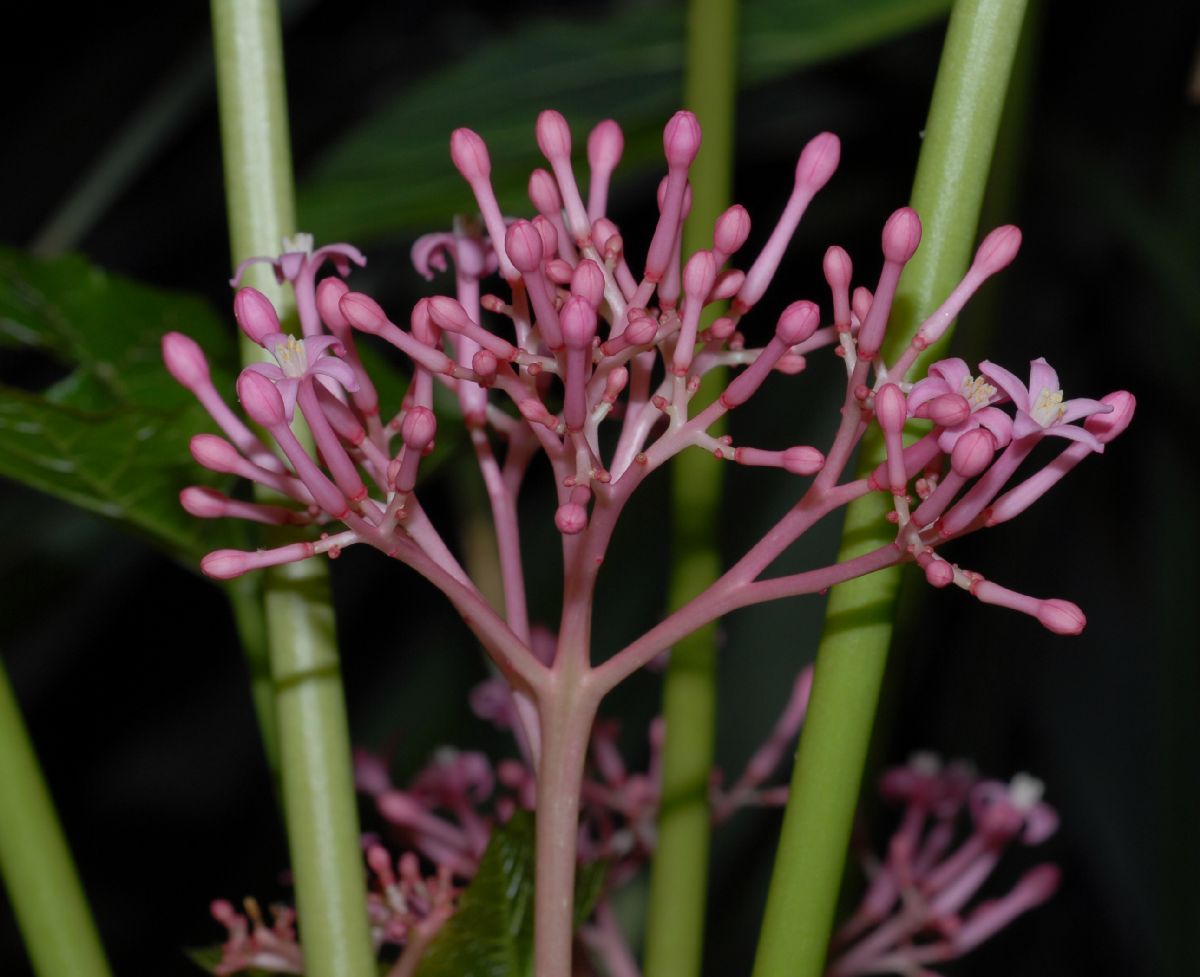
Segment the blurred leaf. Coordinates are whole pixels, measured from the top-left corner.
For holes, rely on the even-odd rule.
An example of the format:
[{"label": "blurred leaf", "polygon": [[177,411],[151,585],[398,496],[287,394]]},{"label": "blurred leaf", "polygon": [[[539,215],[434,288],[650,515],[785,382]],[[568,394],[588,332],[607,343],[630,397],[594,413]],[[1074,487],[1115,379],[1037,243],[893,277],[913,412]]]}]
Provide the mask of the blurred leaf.
[{"label": "blurred leaf", "polygon": [[[535,854],[534,820],[527,812],[518,812],[509,823],[494,830],[476,876],[461,898],[457,912],[440,931],[419,965],[417,977],[524,977],[532,973]],[[596,862],[578,870],[575,891],[576,926],[588,917],[601,892],[608,865]]]},{"label": "blurred leaf", "polygon": [[[626,132],[625,166],[637,166],[661,160],[661,127],[679,103],[682,89],[682,9],[631,3],[605,19],[541,20],[479,45],[457,62],[407,88],[355,129],[327,156],[300,191],[300,210],[304,226],[322,239],[366,240],[399,231],[446,225],[452,214],[476,209],[469,191],[449,160],[449,130],[462,125],[477,128],[489,143],[496,189],[503,206],[514,211],[528,210],[522,196],[530,168],[543,164],[532,135],[538,111],[551,106],[565,113],[578,134],[605,117],[615,116]],[[947,12],[951,0],[753,0],[744,5],[740,59],[743,85],[754,85],[888,39]]]},{"label": "blurred leaf", "polygon": [[201,300],[146,287],[111,275],[74,256],[44,262],[4,248],[0,252],[0,345],[38,351],[72,372],[40,394],[0,385],[0,474],[133,527],[177,555],[197,555],[232,537],[233,531],[201,523],[182,512],[177,492],[203,474],[191,459],[187,444],[192,433],[213,427],[200,406],[169,375],[161,362],[160,339],[165,332],[178,329],[198,340],[210,354],[218,386],[232,386],[221,365],[234,362],[234,343],[219,320]]},{"label": "blurred leaf", "polygon": [[205,302],[195,297],[159,290],[111,275],[75,255],[44,261],[8,248],[0,248],[0,346],[34,348],[74,371],[68,379],[46,392],[54,402],[85,408],[141,406],[160,410],[178,408],[195,402],[167,373],[161,362],[160,339],[171,329],[189,334],[205,348],[217,374],[231,369],[237,356],[231,333]]},{"label": "blurred leaf", "polygon": [[506,825],[494,831],[475,878],[461,898],[457,912],[442,928],[424,956],[418,969],[418,977],[526,977],[531,971],[533,928],[534,863],[535,837],[532,817],[521,811]]}]

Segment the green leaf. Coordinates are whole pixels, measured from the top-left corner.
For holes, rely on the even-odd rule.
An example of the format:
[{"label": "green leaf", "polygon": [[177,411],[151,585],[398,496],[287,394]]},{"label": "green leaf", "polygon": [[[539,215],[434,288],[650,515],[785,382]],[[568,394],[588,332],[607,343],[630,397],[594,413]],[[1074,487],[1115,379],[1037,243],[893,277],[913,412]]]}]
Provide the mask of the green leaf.
[{"label": "green leaf", "polygon": [[[532,971],[535,857],[535,822],[528,813],[518,812],[509,823],[494,830],[475,879],[460,899],[458,910],[439,932],[420,963],[417,977],[528,977]],[[589,916],[602,891],[608,866],[603,862],[582,867],[577,874],[575,893],[575,916],[577,926]]]},{"label": "green leaf", "polygon": [[[303,225],[322,239],[366,240],[402,231],[446,226],[452,213],[475,211],[474,198],[449,160],[448,139],[453,126],[476,127],[489,143],[496,189],[503,207],[513,212],[526,212],[525,183],[532,166],[544,165],[532,134],[538,111],[551,106],[566,114],[577,135],[604,117],[615,116],[626,132],[625,167],[632,168],[661,161],[661,125],[679,105],[682,89],[682,9],[630,3],[609,17],[535,21],[477,46],[458,61],[405,89],[351,132],[323,160],[301,189],[299,205]],[[743,86],[755,85],[888,39],[947,12],[950,0],[751,0],[743,7],[740,61]]]},{"label": "green leaf", "polygon": [[231,374],[223,367],[234,362],[234,346],[230,332],[201,300],[140,285],[107,273],[74,256],[45,261],[0,248],[0,346],[35,351],[70,372],[40,393],[0,385],[0,474],[134,528],[174,554],[190,558],[238,538],[234,529],[198,521],[181,510],[177,492],[187,484],[206,481],[187,450],[190,435],[214,426],[193,398],[170,377],[161,361],[160,343],[163,333],[174,329],[191,335],[210,353],[217,386],[231,389]]},{"label": "green leaf", "polygon": [[532,817],[521,811],[506,825],[494,831],[475,878],[461,898],[457,912],[442,928],[421,961],[417,977],[526,977],[530,972],[532,955],[535,837]]}]

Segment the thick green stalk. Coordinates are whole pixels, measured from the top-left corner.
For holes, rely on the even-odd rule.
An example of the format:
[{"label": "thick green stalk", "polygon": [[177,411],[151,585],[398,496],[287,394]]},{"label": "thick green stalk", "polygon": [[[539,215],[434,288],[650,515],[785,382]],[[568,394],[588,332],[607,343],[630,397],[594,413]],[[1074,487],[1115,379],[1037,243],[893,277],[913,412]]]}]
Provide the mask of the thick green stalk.
[{"label": "thick green stalk", "polygon": [[[818,977],[824,964],[852,822],[890,642],[900,570],[894,569],[834,587],[830,595],[825,631],[819,649],[812,700],[800,744],[753,977]],[[912,203],[925,225],[922,246],[906,270],[896,302],[885,358],[891,358],[908,340],[918,323],[946,296],[968,266],[1026,0],[959,0],[952,12],[914,184]],[[849,506],[839,558],[847,560],[892,538],[885,518],[888,500],[876,493]],[[864,444],[861,467],[873,466],[882,456],[878,443]],[[944,343],[924,354],[924,362],[939,354]]]},{"label": "thick green stalk", "polygon": [[[277,718],[284,805],[307,977],[367,977],[375,972],[365,907],[365,888],[346,714],[326,568],[312,560],[271,570],[264,578],[264,602]],[[212,9],[232,255],[235,261],[257,254],[278,254],[283,236],[295,233],[294,192],[288,136],[279,16],[275,0],[213,0]],[[249,281],[282,306],[284,298],[268,271]]]},{"label": "thick green stalk", "polygon": [[35,973],[40,977],[110,977],[109,967],[65,838],[7,675],[0,661],[0,872]]},{"label": "thick green stalk", "polygon": [[[663,756],[663,795],[658,828],[658,844],[652,865],[645,966],[647,977],[698,977],[701,970],[710,840],[709,778],[713,765],[716,707],[716,628],[709,624],[673,647],[664,685],[664,712],[667,732]],[[712,246],[712,224],[730,201],[736,76],[737,0],[691,0],[688,10],[685,105],[697,115],[704,132],[703,147],[691,174],[693,205],[684,240],[684,256]],[[688,450],[672,462],[672,568],[668,597],[671,607],[680,606],[715,580],[721,570],[716,531],[723,492],[723,475],[720,465],[702,452]],[[724,384],[724,370],[709,373],[694,401],[701,405],[717,397]]]}]

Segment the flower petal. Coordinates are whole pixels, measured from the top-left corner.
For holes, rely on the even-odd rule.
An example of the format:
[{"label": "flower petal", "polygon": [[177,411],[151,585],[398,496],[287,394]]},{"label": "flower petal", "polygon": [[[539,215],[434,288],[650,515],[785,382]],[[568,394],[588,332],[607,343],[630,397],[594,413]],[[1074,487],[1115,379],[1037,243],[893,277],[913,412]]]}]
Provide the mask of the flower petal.
[{"label": "flower petal", "polygon": [[324,357],[311,367],[308,372],[313,375],[319,374],[331,378],[347,391],[354,391],[358,389],[359,385],[355,372],[348,364],[341,360],[333,357]]},{"label": "flower petal", "polygon": [[281,274],[281,270],[277,261],[274,257],[260,256],[255,256],[244,260],[237,265],[233,276],[230,280],[230,285],[235,288],[240,286],[241,279],[246,269],[251,266],[258,263],[267,263],[272,264],[277,283],[282,283],[284,279]]},{"label": "flower petal", "polygon": [[947,384],[952,392],[962,393],[962,384],[973,377],[967,364],[963,359],[956,357],[941,360],[931,365],[928,372],[932,375],[940,376]]},{"label": "flower petal", "polygon": [[1026,411],[1030,408],[1029,392],[1021,381],[1009,371],[989,361],[984,361],[979,364],[981,373],[1007,394],[1019,410]]},{"label": "flower petal", "polygon": [[1042,357],[1031,361],[1029,388],[1030,396],[1036,398],[1044,390],[1048,390],[1052,393],[1062,390],[1056,370]]},{"label": "flower petal", "polygon": [[283,371],[275,363],[256,362],[248,365],[245,369],[255,372],[265,377],[273,382],[279,382],[284,376]]},{"label": "flower petal", "polygon": [[1083,443],[1097,453],[1103,453],[1104,449],[1103,444],[1090,432],[1079,426],[1059,423],[1051,426],[1043,430],[1043,434],[1061,437]]},{"label": "flower petal", "polygon": [[908,403],[910,412],[915,412],[916,408],[938,396],[948,393],[961,393],[957,387],[950,387],[942,377],[932,375],[926,377],[914,384],[908,396]]},{"label": "flower petal", "polygon": [[1063,412],[1060,423],[1068,424],[1076,420],[1100,413],[1109,413],[1112,409],[1111,405],[1095,400],[1084,398],[1076,398],[1065,402],[1061,405]]},{"label": "flower petal", "polygon": [[1013,421],[1006,413],[995,407],[988,406],[981,409],[973,414],[973,419],[990,432],[996,439],[998,448],[1006,447],[1013,438]]},{"label": "flower petal", "polygon": [[432,233],[421,236],[413,245],[410,255],[412,263],[417,272],[428,281],[433,280],[435,272],[445,272],[448,266],[447,259],[454,257],[455,237],[449,233]]}]

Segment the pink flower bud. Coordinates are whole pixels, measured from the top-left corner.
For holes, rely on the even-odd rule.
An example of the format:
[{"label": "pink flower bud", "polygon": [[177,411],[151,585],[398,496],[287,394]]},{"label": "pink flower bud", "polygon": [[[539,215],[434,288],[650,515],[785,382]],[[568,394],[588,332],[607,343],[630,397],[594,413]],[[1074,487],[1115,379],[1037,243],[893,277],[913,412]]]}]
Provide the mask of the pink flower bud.
[{"label": "pink flower bud", "polygon": [[368,296],[359,292],[347,292],[338,302],[339,309],[351,326],[363,332],[376,335],[381,334],[389,323],[386,315],[378,303]]},{"label": "pink flower bud", "polygon": [[701,128],[695,114],[685,110],[675,113],[664,128],[663,146],[669,168],[689,168],[699,151],[702,137]]},{"label": "pink flower bud", "polygon": [[587,156],[589,165],[593,171],[611,171],[617,166],[623,153],[624,141],[622,130],[614,120],[609,119],[599,122],[589,135],[587,145]]},{"label": "pink flower bud", "polygon": [[468,332],[473,324],[463,306],[455,299],[445,296],[432,296],[427,301],[428,311],[432,321],[447,331],[459,334]]},{"label": "pink flower bud", "polygon": [[1086,617],[1078,606],[1068,601],[1060,599],[1042,600],[1037,611],[1037,619],[1045,627],[1054,633],[1064,635],[1079,635],[1086,627]]},{"label": "pink flower bud", "polygon": [[546,273],[548,278],[556,284],[566,286],[570,283],[574,270],[572,266],[564,260],[556,258],[546,261]]},{"label": "pink flower bud", "polygon": [[749,234],[751,227],[750,216],[743,206],[735,204],[729,208],[717,219],[714,229],[714,249],[727,256],[733,254],[743,246]]},{"label": "pink flower bud", "polygon": [[215,551],[205,556],[201,561],[201,569],[208,576],[214,579],[231,579],[252,570],[305,559],[313,555],[313,544],[306,542],[302,542],[264,551],[251,552],[228,549]]},{"label": "pink flower bud", "polygon": [[823,467],[825,462],[824,454],[815,448],[808,446],[795,446],[785,450],[782,455],[783,466],[789,473],[805,476],[817,474]]},{"label": "pink flower bud", "polygon": [[179,332],[171,332],[164,335],[162,342],[162,351],[164,362],[171,376],[186,389],[193,391],[200,386],[206,386],[211,382],[210,373],[206,359],[200,347],[193,339]]},{"label": "pink flower bud", "polygon": [[244,460],[232,444],[215,435],[209,434],[199,434],[192,437],[189,445],[192,456],[201,466],[218,473],[235,474],[243,467]]},{"label": "pink flower bud", "polygon": [[920,219],[911,207],[903,207],[894,212],[886,222],[882,234],[882,248],[886,260],[899,263],[905,263],[911,259],[921,240],[922,229]]},{"label": "pink flower bud", "polygon": [[975,478],[988,468],[995,454],[997,444],[993,434],[981,427],[967,432],[957,439],[951,454],[951,467],[954,472],[964,478]]},{"label": "pink flower bud", "polygon": [[787,346],[793,346],[810,338],[820,325],[820,310],[814,303],[806,300],[799,300],[787,306],[778,320],[775,335]]},{"label": "pink flower bud", "polygon": [[902,430],[907,416],[907,405],[904,395],[895,383],[886,383],[875,393],[875,413],[881,428],[887,433],[896,433]]},{"label": "pink flower bud", "polygon": [[281,333],[282,329],[278,315],[272,303],[258,290],[248,287],[243,287],[236,293],[234,301],[234,315],[243,332],[255,343],[262,345],[265,337]]},{"label": "pink flower bud", "polygon": [[981,243],[972,262],[972,267],[977,271],[989,276],[1005,268],[1015,259],[1022,242],[1022,233],[1015,225],[1005,225],[992,230]]},{"label": "pink flower bud", "polygon": [[710,298],[715,301],[719,301],[731,299],[738,293],[745,281],[745,273],[738,269],[729,269],[719,275],[710,294]]},{"label": "pink flower bud", "polygon": [[683,273],[683,286],[685,294],[694,296],[701,302],[705,299],[715,283],[717,270],[716,262],[711,251],[702,250],[693,254],[686,263]]},{"label": "pink flower bud", "polygon": [[256,423],[268,429],[281,425],[286,425],[287,421],[282,399],[274,384],[266,377],[252,369],[245,369],[240,374],[236,383],[238,397],[247,415]]},{"label": "pink flower bud", "polygon": [[931,399],[918,407],[914,416],[930,419],[935,425],[946,428],[953,428],[965,422],[971,416],[971,408],[969,402],[959,394],[953,393],[945,393]]},{"label": "pink flower bud", "polygon": [[436,418],[432,411],[425,407],[412,407],[407,411],[401,423],[400,434],[407,448],[423,453],[434,440],[437,425]]},{"label": "pink flower bud", "polygon": [[542,260],[550,260],[558,253],[558,232],[553,223],[539,214],[532,222],[541,239],[542,255]]},{"label": "pink flower bud", "polygon": [[597,320],[596,311],[583,296],[572,295],[564,304],[559,317],[564,341],[568,348],[582,350],[590,348],[597,329]]},{"label": "pink flower bud", "polygon": [[870,289],[865,286],[859,286],[854,289],[851,300],[851,308],[854,315],[861,323],[866,319],[873,301],[873,295]]},{"label": "pink flower bud", "polygon": [[557,508],[555,515],[555,524],[558,530],[565,535],[575,535],[583,531],[587,525],[587,512],[584,506],[572,502],[568,502]]},{"label": "pink flower bud", "polygon": [[1098,439],[1102,444],[1106,444],[1122,433],[1132,421],[1136,406],[1136,400],[1132,394],[1126,391],[1117,391],[1102,398],[1100,402],[1109,405],[1113,408],[1112,412],[1092,414],[1085,419],[1084,427]]},{"label": "pink flower bud", "polygon": [[839,246],[834,245],[827,249],[823,261],[823,271],[827,282],[833,291],[838,292],[843,290],[848,292],[852,277],[853,267],[852,262],[847,252]]},{"label": "pink flower bud", "polygon": [[[540,267],[543,256],[543,239],[537,228],[530,221],[518,220],[507,229],[504,245],[507,253],[514,266],[523,273],[532,273]],[[550,224],[543,220],[543,224]]]},{"label": "pink flower bud", "polygon": [[569,160],[571,152],[571,136],[570,129],[564,117],[556,110],[544,110],[539,114],[536,125],[536,137],[539,148],[544,156],[553,163]]},{"label": "pink flower bud", "polygon": [[932,586],[939,589],[947,586],[954,581],[954,574],[952,566],[943,560],[931,560],[924,566],[924,571],[927,582]]},{"label": "pink flower bud", "polygon": [[573,295],[583,298],[594,309],[598,309],[603,298],[605,281],[603,272],[595,262],[589,259],[582,259],[573,271],[570,288]]},{"label": "pink flower bud", "polygon": [[490,386],[496,375],[498,367],[497,357],[489,351],[481,349],[476,351],[472,359],[472,369],[476,374],[481,385]]},{"label": "pink flower bud", "polygon": [[630,345],[637,346],[647,345],[653,342],[657,333],[659,325],[656,319],[646,314],[633,319],[626,327],[624,334]]},{"label": "pink flower bud", "polygon": [[432,347],[438,346],[440,339],[440,331],[437,325],[433,322],[430,312],[430,298],[422,298],[415,304],[410,317],[410,326],[413,336],[420,342]]},{"label": "pink flower bud", "polygon": [[228,499],[225,495],[209,487],[191,486],[182,490],[179,497],[181,505],[188,514],[201,518],[218,518],[224,515],[227,507]]},{"label": "pink flower bud", "polygon": [[330,329],[336,332],[349,329],[349,323],[339,307],[340,300],[349,292],[349,288],[342,279],[330,276],[322,280],[317,288],[315,298],[316,305],[321,318]]},{"label": "pink flower bud", "polygon": [[561,211],[562,201],[555,181],[552,175],[544,169],[538,168],[531,173],[528,185],[528,194],[532,203],[540,213],[557,215]]},{"label": "pink flower bud", "polygon": [[834,173],[840,161],[840,141],[836,135],[825,131],[808,142],[800,154],[795,173],[796,186],[806,188],[809,192],[814,193],[823,187]]},{"label": "pink flower bud", "polygon": [[469,128],[458,128],[451,133],[450,150],[453,163],[467,182],[471,184],[490,176],[491,164],[486,144],[478,134]]}]

